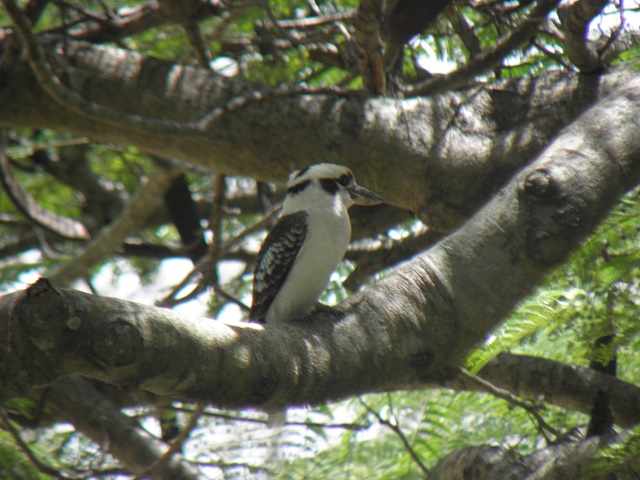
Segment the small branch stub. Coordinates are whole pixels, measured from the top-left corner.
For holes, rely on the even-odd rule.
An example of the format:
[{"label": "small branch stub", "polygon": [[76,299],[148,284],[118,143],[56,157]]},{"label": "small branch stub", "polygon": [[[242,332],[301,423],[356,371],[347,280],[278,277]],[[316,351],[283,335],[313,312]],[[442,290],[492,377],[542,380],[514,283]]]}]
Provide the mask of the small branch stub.
[{"label": "small branch stub", "polygon": [[530,212],[532,219],[528,237],[534,257],[547,264],[554,264],[562,260],[571,248],[572,243],[566,238],[567,232],[567,227],[572,228],[579,226],[580,211],[576,204],[580,199],[564,191],[563,182],[556,177],[550,169],[543,167],[534,170],[526,175],[522,183],[521,191],[528,201],[532,202]]},{"label": "small branch stub", "polygon": [[41,278],[26,290],[24,297],[16,303],[14,314],[17,323],[33,344],[43,351],[49,350],[55,347],[59,340],[61,332],[59,328],[50,320],[60,318],[66,318],[66,309],[60,294],[47,279]]},{"label": "small branch stub", "polygon": [[548,200],[557,196],[557,187],[549,171],[545,168],[538,168],[526,176],[523,183],[523,192],[539,200]]}]

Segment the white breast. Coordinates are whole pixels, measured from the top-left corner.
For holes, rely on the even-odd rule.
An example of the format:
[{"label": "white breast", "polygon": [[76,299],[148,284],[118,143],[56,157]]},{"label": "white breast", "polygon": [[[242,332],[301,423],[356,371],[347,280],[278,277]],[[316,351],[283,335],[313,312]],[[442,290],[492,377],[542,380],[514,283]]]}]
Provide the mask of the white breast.
[{"label": "white breast", "polygon": [[341,202],[329,204],[324,208],[317,206],[312,207],[307,218],[309,222],[307,234],[304,243],[286,280],[267,313],[266,318],[267,323],[287,322],[305,316],[313,307],[326,286],[332,273],[342,259],[350,240],[351,232],[350,222],[347,210]]}]

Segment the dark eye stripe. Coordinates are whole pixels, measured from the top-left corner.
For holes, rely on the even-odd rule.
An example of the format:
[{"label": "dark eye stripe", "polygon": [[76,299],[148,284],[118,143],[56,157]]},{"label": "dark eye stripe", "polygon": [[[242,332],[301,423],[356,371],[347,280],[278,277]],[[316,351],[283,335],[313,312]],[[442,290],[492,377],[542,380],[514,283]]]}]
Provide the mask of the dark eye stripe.
[{"label": "dark eye stripe", "polygon": [[301,192],[302,191],[307,188],[307,187],[310,183],[310,180],[306,180],[288,188],[287,193],[287,195],[294,195]]},{"label": "dark eye stripe", "polygon": [[333,178],[322,178],[324,179],[320,179],[320,183],[324,190],[333,195],[334,194],[338,191],[339,185],[338,187],[338,182]]}]

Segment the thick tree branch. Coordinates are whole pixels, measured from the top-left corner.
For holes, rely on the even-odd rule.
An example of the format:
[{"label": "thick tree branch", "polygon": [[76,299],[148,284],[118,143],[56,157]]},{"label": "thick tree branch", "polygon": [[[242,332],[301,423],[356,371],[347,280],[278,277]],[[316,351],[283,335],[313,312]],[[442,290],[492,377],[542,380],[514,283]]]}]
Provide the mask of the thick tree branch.
[{"label": "thick tree branch", "polygon": [[[591,438],[584,440],[567,442],[550,445],[522,458],[516,454],[513,449],[508,447],[484,445],[463,447],[455,450],[440,460],[425,479],[430,480],[445,480],[453,478],[463,478],[469,471],[473,471],[473,478],[477,480],[502,480],[506,478],[519,479],[529,479],[538,478],[548,480],[560,480],[570,478],[580,478],[580,474],[585,472],[594,455],[597,451],[613,441],[616,437],[610,436],[606,438]],[[621,477],[625,479],[635,477]]]},{"label": "thick tree branch", "polygon": [[535,162],[517,175],[498,195],[459,230],[373,286],[351,297],[332,312],[316,312],[311,322],[264,326],[248,324],[236,325],[183,319],[169,312],[111,299],[103,299],[72,291],[56,292],[40,285],[5,297],[0,305],[0,375],[5,395],[76,373],[112,383],[133,385],[160,395],[205,400],[219,405],[277,407],[287,404],[317,403],[412,382],[438,382],[451,374],[470,349],[483,340],[528,292],[590,232],[621,194],[640,179],[640,78],[636,78],[586,112],[560,135]]},{"label": "thick tree branch", "polygon": [[87,100],[74,90],[67,87],[56,74],[46,58],[45,52],[32,32],[32,25],[14,0],[1,0],[14,23],[14,27],[24,46],[32,70],[38,80],[39,86],[57,103],[71,109],[74,113],[84,117],[102,117],[105,122],[114,125],[122,125],[135,130],[139,130],[151,127],[158,129],[159,132],[185,128],[181,123],[170,121],[161,121],[129,114],[108,107],[104,104],[100,104]]},{"label": "thick tree branch", "polygon": [[[587,368],[542,358],[523,355],[501,354],[482,369],[478,375],[495,385],[521,397],[531,400],[541,399],[545,402],[567,409],[589,414],[598,391],[604,391],[608,396],[616,424],[626,428],[640,423],[640,411],[634,407],[640,403],[640,387],[633,385],[611,376]],[[479,390],[462,379],[457,379],[446,385],[456,389]]]},{"label": "thick tree branch", "polygon": [[[0,93],[0,126],[62,129],[108,142],[131,145],[150,153],[204,165],[219,173],[254,176],[264,180],[282,180],[294,169],[324,160],[353,166],[361,182],[382,193],[390,203],[418,213],[433,229],[449,232],[474,211],[519,168],[528,162],[559,130],[592,103],[637,73],[630,69],[614,71],[610,75],[585,77],[552,71],[536,79],[510,80],[466,91],[401,101],[330,95],[273,95],[266,93],[247,99],[244,94],[260,87],[199,69],[171,64],[123,50],[68,42],[64,57],[56,57],[56,64],[71,65],[74,84],[85,99],[140,118],[163,118],[182,125],[183,129],[128,128],[127,123],[115,125],[101,117],[91,117],[91,122],[71,108],[56,103],[40,89],[28,66],[19,60],[6,70]],[[213,115],[217,120],[199,122]]]}]

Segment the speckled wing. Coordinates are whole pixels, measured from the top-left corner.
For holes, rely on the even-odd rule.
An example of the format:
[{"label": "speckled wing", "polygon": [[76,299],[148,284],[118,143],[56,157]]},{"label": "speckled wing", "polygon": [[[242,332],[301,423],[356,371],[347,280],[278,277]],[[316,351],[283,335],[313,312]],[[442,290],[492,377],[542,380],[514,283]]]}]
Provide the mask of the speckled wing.
[{"label": "speckled wing", "polygon": [[258,254],[257,263],[254,271],[253,292],[253,301],[248,320],[264,323],[267,311],[286,279],[305,239],[307,232],[307,214],[303,211],[281,217],[265,239]]}]

